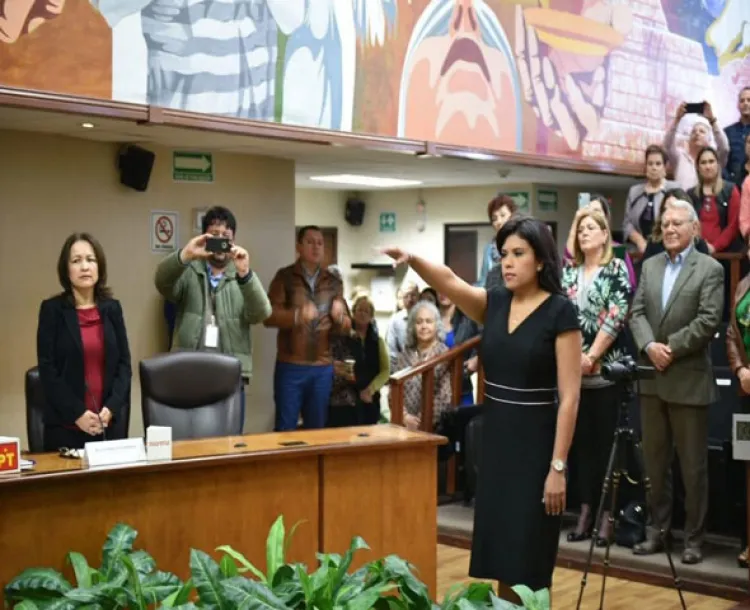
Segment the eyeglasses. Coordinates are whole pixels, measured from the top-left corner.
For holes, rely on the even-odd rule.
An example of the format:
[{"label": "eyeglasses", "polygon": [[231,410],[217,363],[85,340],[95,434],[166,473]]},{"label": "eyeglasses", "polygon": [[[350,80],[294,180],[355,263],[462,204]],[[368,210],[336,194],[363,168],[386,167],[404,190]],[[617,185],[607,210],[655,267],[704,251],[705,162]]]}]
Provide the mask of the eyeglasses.
[{"label": "eyeglasses", "polygon": [[67,459],[81,459],[82,457],[83,451],[84,450],[80,449],[61,447],[59,450],[59,457]]}]

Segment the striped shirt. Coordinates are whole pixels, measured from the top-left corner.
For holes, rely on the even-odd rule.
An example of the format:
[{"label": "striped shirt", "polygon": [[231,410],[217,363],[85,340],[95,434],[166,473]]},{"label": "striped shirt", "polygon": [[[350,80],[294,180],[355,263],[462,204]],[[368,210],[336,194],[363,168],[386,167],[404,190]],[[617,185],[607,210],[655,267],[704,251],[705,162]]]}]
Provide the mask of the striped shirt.
[{"label": "striped shirt", "polygon": [[275,76],[278,48],[278,27],[266,0],[90,0],[112,26],[126,16],[140,11],[143,32],[148,51],[148,104],[169,108],[231,116],[248,119],[273,120],[275,105]]}]

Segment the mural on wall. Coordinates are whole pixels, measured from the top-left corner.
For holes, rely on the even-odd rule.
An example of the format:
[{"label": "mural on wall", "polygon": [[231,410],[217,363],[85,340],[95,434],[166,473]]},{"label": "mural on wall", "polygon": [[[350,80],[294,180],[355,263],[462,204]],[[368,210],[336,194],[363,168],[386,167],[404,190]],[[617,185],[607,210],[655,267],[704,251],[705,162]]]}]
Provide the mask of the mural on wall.
[{"label": "mural on wall", "polygon": [[586,160],[639,162],[645,145],[660,141],[680,102],[708,100],[722,125],[737,120],[736,95],[750,80],[750,0],[315,0],[0,0],[0,83],[231,116],[350,131],[358,131],[501,150],[565,156]]}]

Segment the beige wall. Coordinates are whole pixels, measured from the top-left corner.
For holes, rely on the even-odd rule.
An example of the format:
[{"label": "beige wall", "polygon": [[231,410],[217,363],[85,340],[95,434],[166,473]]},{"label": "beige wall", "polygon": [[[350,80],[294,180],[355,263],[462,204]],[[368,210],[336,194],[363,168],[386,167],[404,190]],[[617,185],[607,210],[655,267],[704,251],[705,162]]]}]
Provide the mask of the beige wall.
[{"label": "beige wall", "polygon": [[[0,294],[4,295],[0,324],[0,433],[25,438],[24,371],[36,363],[35,339],[39,302],[59,290],[55,269],[60,246],[68,234],[77,230],[90,231],[101,241],[107,253],[110,285],[123,306],[132,355],[133,379],[131,435],[142,431],[138,361],[161,351],[166,344],[161,301],[153,285],[153,272],[162,255],[150,253],[149,233],[150,209],[180,211],[179,237],[182,243],[191,236],[191,209],[220,203],[232,209],[238,220],[237,242],[249,250],[253,267],[266,287],[276,269],[291,262],[295,218],[294,163],[282,159],[215,154],[216,182],[210,185],[178,184],[171,181],[171,151],[149,146],[157,155],[148,192],[140,193],[120,186],[115,166],[117,145],[27,133],[0,131],[0,182],[2,189],[0,196]],[[275,352],[275,332],[257,326],[254,332],[254,378],[248,397],[248,431],[268,430],[272,427],[273,411],[272,377]]]}]

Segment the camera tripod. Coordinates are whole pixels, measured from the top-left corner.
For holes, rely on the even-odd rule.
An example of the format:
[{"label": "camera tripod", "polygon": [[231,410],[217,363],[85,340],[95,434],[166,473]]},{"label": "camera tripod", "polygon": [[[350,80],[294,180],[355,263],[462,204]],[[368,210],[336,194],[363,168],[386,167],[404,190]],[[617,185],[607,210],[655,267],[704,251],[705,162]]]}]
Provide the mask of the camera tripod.
[{"label": "camera tripod", "polygon": [[[587,579],[592,563],[596,539],[597,540],[607,492],[610,491],[609,529],[603,562],[602,581],[599,610],[603,610],[607,573],[610,562],[610,549],[616,526],[614,517],[617,504],[617,495],[621,477],[628,478],[626,446],[632,446],[639,470],[642,474],[646,500],[646,515],[650,515],[651,500],[651,485],[644,468],[641,443],[629,423],[628,406],[634,395],[629,380],[620,380],[621,397],[619,407],[618,423],[614,436],[595,519],[593,531],[585,568],[583,574],[576,610],[580,610]],[[687,610],[682,590],[682,582],[677,574],[667,541],[665,531],[661,528],[659,535],[670,569],[674,584],[680,600],[682,609]]]}]

